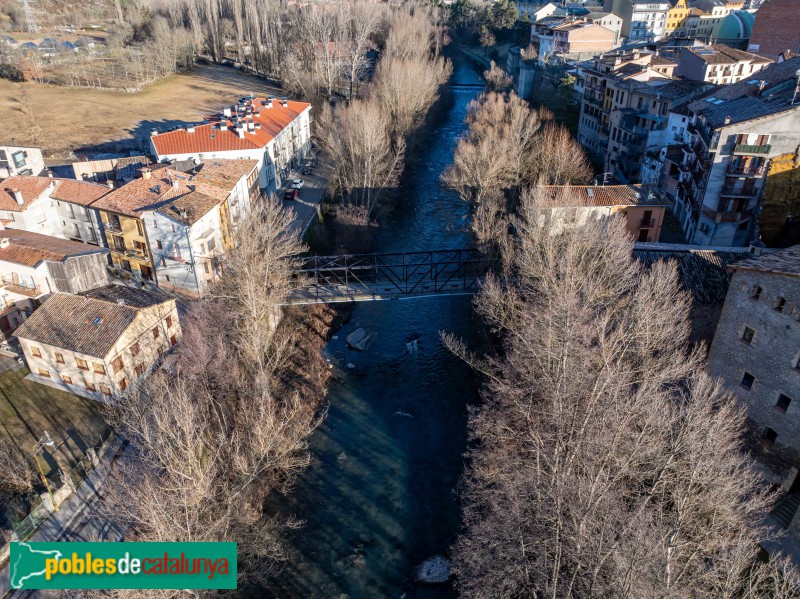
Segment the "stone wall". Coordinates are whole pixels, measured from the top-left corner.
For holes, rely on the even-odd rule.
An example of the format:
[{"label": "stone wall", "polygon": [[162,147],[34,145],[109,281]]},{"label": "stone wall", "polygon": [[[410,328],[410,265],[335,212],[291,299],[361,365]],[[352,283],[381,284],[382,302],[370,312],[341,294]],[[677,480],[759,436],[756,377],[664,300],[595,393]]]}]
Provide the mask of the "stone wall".
[{"label": "stone wall", "polygon": [[[755,426],[754,434],[761,440],[768,428],[778,434],[771,451],[776,455],[792,461],[800,449],[800,371],[797,367],[800,357],[800,278],[750,270],[736,270],[732,279],[709,356],[710,373],[722,378],[727,386],[747,409],[749,417]],[[792,400],[784,411],[778,404],[781,393]],[[747,326],[755,332],[749,344],[743,338]],[[748,390],[748,381],[742,384],[746,372],[754,378]],[[778,310],[782,298],[784,303]]]}]

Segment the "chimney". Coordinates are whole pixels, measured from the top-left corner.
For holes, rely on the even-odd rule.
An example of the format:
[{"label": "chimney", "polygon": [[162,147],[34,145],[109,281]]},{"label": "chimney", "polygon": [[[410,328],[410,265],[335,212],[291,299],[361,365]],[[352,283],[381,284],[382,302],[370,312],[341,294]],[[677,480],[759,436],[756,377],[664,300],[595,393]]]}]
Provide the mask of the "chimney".
[{"label": "chimney", "polygon": [[273,99],[272,97],[268,97],[266,101],[265,108],[270,109],[273,107]]},{"label": "chimney", "polygon": [[158,130],[154,128],[152,128],[150,133],[151,137],[156,136],[158,134]]},{"label": "chimney", "polygon": [[118,299],[117,302],[118,305],[121,306],[125,306],[126,304],[124,299]]},{"label": "chimney", "polygon": [[284,107],[288,107],[288,97],[284,96],[282,97],[281,98],[281,103],[283,106]]},{"label": "chimney", "polygon": [[254,132],[255,130],[255,123],[251,120],[252,121],[248,121],[248,129],[250,132]]},{"label": "chimney", "polygon": [[107,182],[106,182],[109,189],[114,189],[114,182],[112,179],[108,179]]},{"label": "chimney", "polygon": [[142,168],[141,170],[141,174],[143,179],[148,180],[152,177],[152,173],[151,169],[147,168]]},{"label": "chimney", "polygon": [[232,116],[231,115],[231,109],[229,108],[225,108],[223,111],[223,116],[228,117]]},{"label": "chimney", "polygon": [[185,220],[188,219],[188,212],[186,208],[181,208],[180,211],[181,218]]},{"label": "chimney", "polygon": [[243,125],[241,125],[237,127],[237,132],[238,136],[241,140],[245,138],[245,129]]},{"label": "chimney", "polygon": [[730,124],[731,120],[731,116],[729,115],[727,116],[726,116],[724,120],[724,124],[726,125]]},{"label": "chimney", "polygon": [[195,131],[195,127],[193,126],[189,126],[191,127],[187,127],[186,131],[188,132],[186,133],[194,133]]},{"label": "chimney", "polygon": [[47,171],[47,175],[51,180],[53,177],[53,173],[52,171],[48,169]]},{"label": "chimney", "polygon": [[765,80],[760,80],[758,86],[758,95],[760,96],[765,88],[767,83]]},{"label": "chimney", "polygon": [[173,178],[169,181],[171,182],[171,186],[175,189],[179,188],[179,183],[178,179],[174,178]]},{"label": "chimney", "polygon": [[11,189],[11,191],[14,197],[17,204],[21,205],[24,203],[24,199],[22,193],[19,189],[13,188],[15,189]]},{"label": "chimney", "polygon": [[0,249],[9,247],[10,243],[9,239],[7,238],[1,238],[0,241]]}]

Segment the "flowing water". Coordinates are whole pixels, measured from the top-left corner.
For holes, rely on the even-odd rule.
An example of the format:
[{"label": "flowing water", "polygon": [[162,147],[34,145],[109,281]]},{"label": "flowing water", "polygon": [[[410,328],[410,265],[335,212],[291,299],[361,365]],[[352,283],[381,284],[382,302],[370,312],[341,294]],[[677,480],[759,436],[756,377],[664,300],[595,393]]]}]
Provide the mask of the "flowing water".
[{"label": "flowing water", "polygon": [[[426,558],[447,552],[458,531],[460,506],[454,490],[462,471],[466,437],[467,405],[476,400],[478,382],[467,366],[452,356],[440,343],[439,331],[450,331],[470,342],[476,335],[469,296],[358,303],[350,320],[324,350],[339,374],[329,385],[329,415],[310,440],[312,462],[287,497],[280,498],[281,514],[293,514],[305,522],[290,538],[292,558],[270,582],[268,594],[278,597],[454,597],[451,586],[413,584],[413,568]],[[443,171],[451,162],[455,143],[465,129],[466,105],[480,93],[481,78],[467,62],[456,58],[451,85],[452,100],[403,180],[404,205],[379,233],[376,252],[416,251],[469,247],[470,212],[466,204],[438,182]],[[345,336],[360,326],[375,334],[364,353],[346,348]]]}]

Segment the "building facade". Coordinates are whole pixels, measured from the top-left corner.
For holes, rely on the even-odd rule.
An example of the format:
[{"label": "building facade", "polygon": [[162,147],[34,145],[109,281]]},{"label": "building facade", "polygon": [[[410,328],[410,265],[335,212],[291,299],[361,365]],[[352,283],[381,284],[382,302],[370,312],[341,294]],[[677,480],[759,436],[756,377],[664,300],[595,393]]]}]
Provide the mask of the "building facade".
[{"label": "building facade", "polygon": [[238,159],[257,160],[260,187],[273,192],[284,185],[286,179],[308,154],[311,146],[310,127],[311,104],[283,99],[246,97],[211,119],[211,123],[188,127],[166,133],[153,132],[150,139],[151,150],[158,162],[195,159],[206,162],[216,159]]},{"label": "building facade", "polygon": [[709,355],[709,367],[712,374],[720,378],[745,408],[755,436],[774,453],[794,463],[800,454],[800,245],[773,253],[755,256],[733,264],[734,273]]},{"label": "building facade", "polygon": [[773,59],[777,61],[780,55],[788,51],[795,54],[800,52],[800,10],[795,0],[770,0],[759,7],[752,28],[748,50]]},{"label": "building facade", "polygon": [[101,401],[112,401],[120,398],[148,374],[166,352],[178,343],[182,335],[175,300],[162,295],[113,285],[109,290],[101,289],[94,295],[55,294],[16,330],[16,334],[31,373],[30,380],[60,385],[69,392]]},{"label": "building facade", "polygon": [[679,118],[685,119],[687,126],[681,147],[665,147],[664,186],[667,190],[675,189],[674,212],[681,222],[687,241],[694,244],[724,246],[743,246],[759,236],[757,225],[765,176],[772,158],[795,152],[800,142],[800,106],[792,103],[797,83],[795,72],[800,68],[800,58],[793,58],[756,73],[751,79],[714,90],[713,94],[689,103]]},{"label": "building facade", "polygon": [[0,179],[4,179],[10,177],[18,175],[39,175],[44,173],[45,169],[45,165],[41,148],[33,147],[10,145],[0,145]]},{"label": "building facade", "polygon": [[623,19],[622,32],[622,38],[625,43],[652,42],[662,39],[666,35],[667,12],[671,7],[669,2],[653,0],[605,0],[603,5],[606,12],[612,12]]},{"label": "building facade", "polygon": [[696,81],[703,81],[719,85],[726,85],[736,83],[744,79],[750,79],[759,71],[770,65],[774,60],[719,44],[711,45],[702,44],[680,48],[680,56],[675,74],[680,77]]}]

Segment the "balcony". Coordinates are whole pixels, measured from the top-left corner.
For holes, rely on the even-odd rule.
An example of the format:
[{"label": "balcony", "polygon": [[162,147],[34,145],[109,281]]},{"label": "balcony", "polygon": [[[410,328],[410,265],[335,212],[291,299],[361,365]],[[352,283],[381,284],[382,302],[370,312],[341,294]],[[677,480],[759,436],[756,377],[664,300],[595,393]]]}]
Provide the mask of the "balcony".
[{"label": "balcony", "polygon": [[656,220],[651,218],[650,219],[644,218],[640,220],[640,225],[639,225],[641,229],[650,229],[655,227],[656,225]]},{"label": "balcony", "polygon": [[718,212],[706,207],[702,208],[703,215],[718,222],[725,223],[738,223],[748,219],[753,215],[753,210],[749,209],[739,212]]},{"label": "balcony", "polygon": [[743,188],[739,188],[732,186],[723,186],[721,190],[720,195],[732,197],[753,197],[757,194],[758,190],[757,188],[751,188],[747,189]]},{"label": "balcony", "polygon": [[765,171],[765,165],[756,166],[756,167],[744,165],[729,164],[726,169],[726,173],[737,175],[759,177],[764,175]]},{"label": "balcony", "polygon": [[2,288],[9,292],[31,298],[37,298],[41,293],[39,286],[30,286],[13,283],[7,283],[1,286]]},{"label": "balcony", "polygon": [[584,95],[584,100],[588,103],[603,110],[604,106],[604,103],[602,99],[597,98],[592,94],[588,93]]},{"label": "balcony", "polygon": [[103,225],[105,230],[116,233],[122,233],[121,225],[118,223],[108,222],[104,222]]},{"label": "balcony", "polygon": [[735,154],[768,154],[771,149],[771,144],[759,145],[735,144],[733,152]]}]

